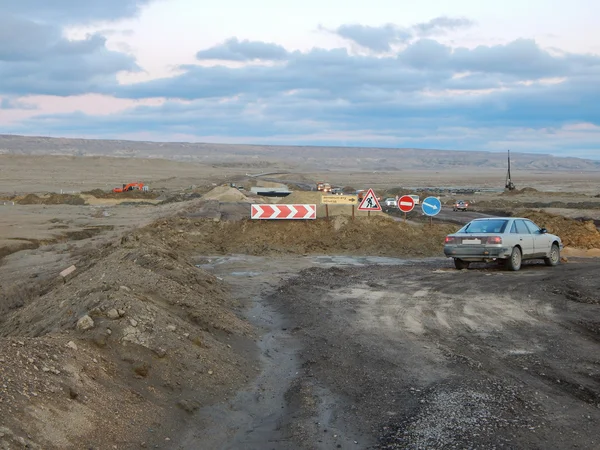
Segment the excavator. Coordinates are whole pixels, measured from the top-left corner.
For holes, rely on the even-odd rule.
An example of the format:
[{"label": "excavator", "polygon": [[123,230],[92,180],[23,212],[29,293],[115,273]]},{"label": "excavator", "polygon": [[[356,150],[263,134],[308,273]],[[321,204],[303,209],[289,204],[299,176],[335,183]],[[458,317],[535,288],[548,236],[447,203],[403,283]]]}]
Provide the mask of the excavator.
[{"label": "excavator", "polygon": [[123,183],[122,187],[117,187],[113,189],[114,194],[115,193],[121,193],[134,190],[142,190],[144,186],[144,183],[138,182],[132,182],[134,183],[124,184]]}]

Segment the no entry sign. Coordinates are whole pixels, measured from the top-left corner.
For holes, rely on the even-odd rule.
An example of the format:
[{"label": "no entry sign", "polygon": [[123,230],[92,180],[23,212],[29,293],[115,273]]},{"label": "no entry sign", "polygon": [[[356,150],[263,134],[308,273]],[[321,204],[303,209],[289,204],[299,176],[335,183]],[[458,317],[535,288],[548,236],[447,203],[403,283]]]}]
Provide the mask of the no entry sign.
[{"label": "no entry sign", "polygon": [[415,201],[414,200],[411,196],[406,195],[401,197],[400,197],[397,203],[399,209],[404,212],[408,212],[412,211],[415,205]]}]

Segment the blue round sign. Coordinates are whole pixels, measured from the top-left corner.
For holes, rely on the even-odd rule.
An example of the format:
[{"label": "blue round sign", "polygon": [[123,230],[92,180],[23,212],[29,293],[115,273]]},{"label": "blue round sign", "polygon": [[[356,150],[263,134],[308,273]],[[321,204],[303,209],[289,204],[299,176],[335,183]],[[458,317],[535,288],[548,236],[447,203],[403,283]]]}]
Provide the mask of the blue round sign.
[{"label": "blue round sign", "polygon": [[425,215],[431,216],[435,216],[440,212],[441,208],[441,203],[439,199],[435,197],[428,197],[423,200],[421,204],[422,210]]}]

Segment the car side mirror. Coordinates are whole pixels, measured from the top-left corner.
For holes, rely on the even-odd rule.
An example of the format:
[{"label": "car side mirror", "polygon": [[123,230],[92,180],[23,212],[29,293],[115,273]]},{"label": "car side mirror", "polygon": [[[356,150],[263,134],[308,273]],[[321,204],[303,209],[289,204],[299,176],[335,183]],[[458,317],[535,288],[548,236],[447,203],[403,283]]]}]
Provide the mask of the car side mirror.
[{"label": "car side mirror", "polygon": [[544,227],[542,227],[539,232],[541,233],[539,234],[543,234],[547,233],[547,229]]}]

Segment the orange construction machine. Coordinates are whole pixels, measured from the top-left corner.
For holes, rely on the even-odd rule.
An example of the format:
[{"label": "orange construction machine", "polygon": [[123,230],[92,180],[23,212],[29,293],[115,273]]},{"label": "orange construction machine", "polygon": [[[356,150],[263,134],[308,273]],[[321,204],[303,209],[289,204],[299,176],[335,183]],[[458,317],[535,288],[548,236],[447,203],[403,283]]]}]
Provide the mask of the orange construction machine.
[{"label": "orange construction machine", "polygon": [[120,193],[135,190],[142,190],[144,186],[144,184],[139,182],[132,182],[134,183],[124,184],[123,183],[122,187],[117,187],[113,189],[114,194],[115,193]]},{"label": "orange construction machine", "polygon": [[317,191],[321,191],[325,193],[327,193],[331,192],[332,188],[330,184],[330,183],[323,182],[321,181],[322,182],[317,182]]}]

